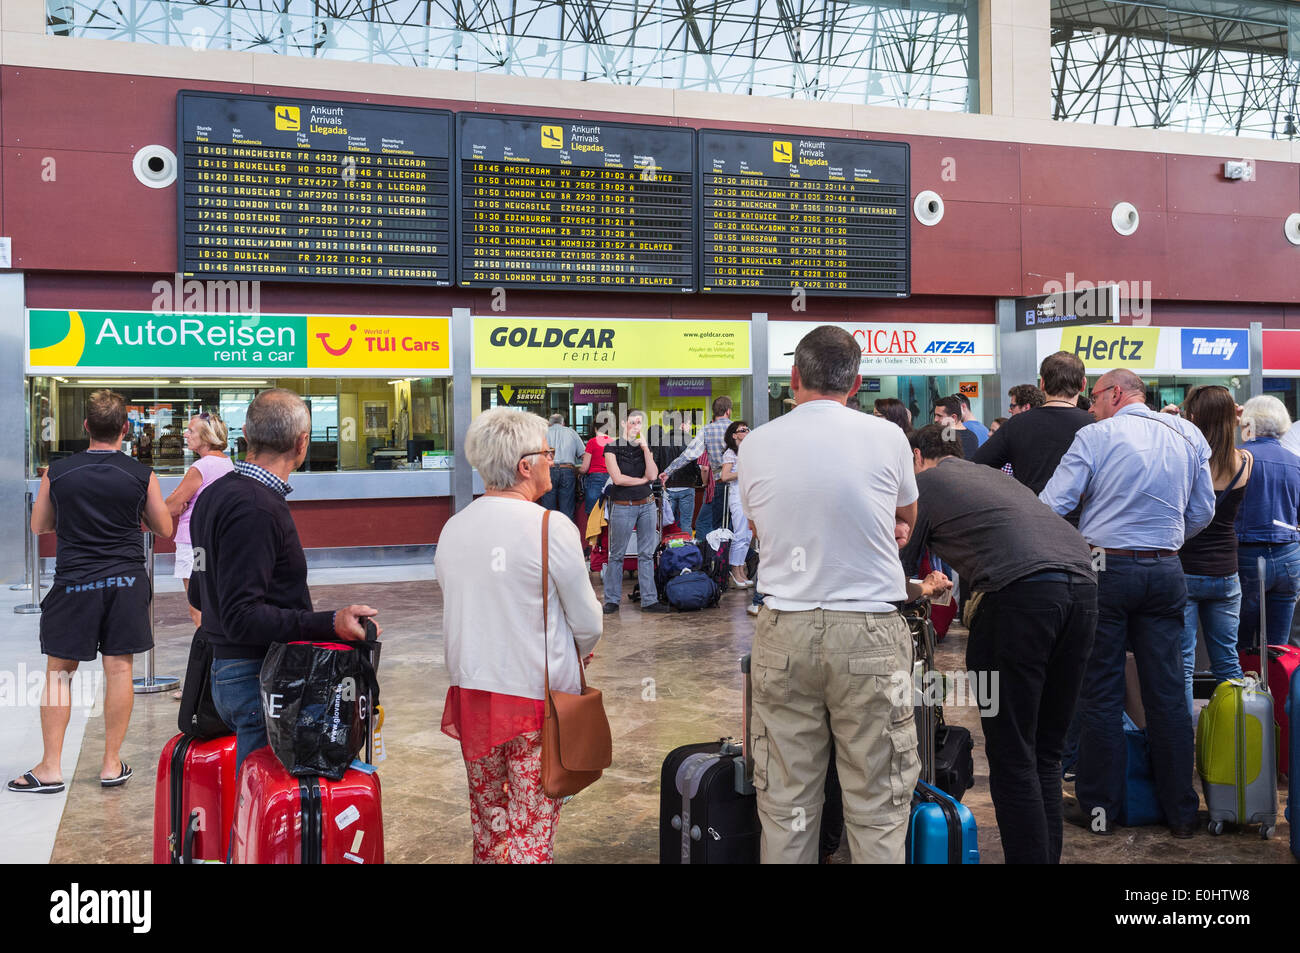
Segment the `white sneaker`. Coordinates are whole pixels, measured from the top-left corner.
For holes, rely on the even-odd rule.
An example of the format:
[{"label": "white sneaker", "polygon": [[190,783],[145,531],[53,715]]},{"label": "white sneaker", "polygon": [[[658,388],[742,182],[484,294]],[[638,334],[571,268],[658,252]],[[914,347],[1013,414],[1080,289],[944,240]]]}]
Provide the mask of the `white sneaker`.
[{"label": "white sneaker", "polygon": [[747,613],[752,616],[757,616],[761,607],[759,604],[751,604],[747,608]]}]

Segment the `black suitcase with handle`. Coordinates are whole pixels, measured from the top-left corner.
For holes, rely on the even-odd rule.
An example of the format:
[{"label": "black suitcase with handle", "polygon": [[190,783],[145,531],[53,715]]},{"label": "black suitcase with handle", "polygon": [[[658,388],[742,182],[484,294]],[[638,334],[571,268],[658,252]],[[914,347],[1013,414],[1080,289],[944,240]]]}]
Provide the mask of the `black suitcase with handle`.
[{"label": "black suitcase with handle", "polygon": [[752,767],[745,758],[744,747],[748,740],[751,696],[749,655],[740,660],[744,681],[744,743],[728,739],[679,747],[667,756],[661,773],[660,864],[755,864],[759,862],[761,832],[752,780]]}]

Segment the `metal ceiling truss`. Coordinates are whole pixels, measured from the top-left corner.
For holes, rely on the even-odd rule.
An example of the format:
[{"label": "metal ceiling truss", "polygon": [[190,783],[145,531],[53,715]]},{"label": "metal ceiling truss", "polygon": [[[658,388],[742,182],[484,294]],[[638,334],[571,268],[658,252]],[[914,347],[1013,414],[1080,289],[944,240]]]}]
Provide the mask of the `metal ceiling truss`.
[{"label": "metal ceiling truss", "polygon": [[1300,82],[1300,4],[1190,0],[1166,3],[1123,0],[1054,0],[1052,12],[1052,57],[1055,119],[1113,125],[1161,128],[1200,133],[1269,138],[1293,138],[1297,133],[1297,87]]},{"label": "metal ceiling truss", "polygon": [[977,0],[429,0],[47,0],[47,33],[385,63],[399,65],[717,92],[960,111],[977,110]]}]

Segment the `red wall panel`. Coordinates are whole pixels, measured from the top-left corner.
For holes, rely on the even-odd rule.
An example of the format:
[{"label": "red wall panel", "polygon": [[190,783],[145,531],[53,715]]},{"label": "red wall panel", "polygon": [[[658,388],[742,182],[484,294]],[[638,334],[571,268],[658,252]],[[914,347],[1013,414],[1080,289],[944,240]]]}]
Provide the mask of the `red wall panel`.
[{"label": "red wall panel", "polygon": [[1282,236],[1282,221],[1273,219],[1178,213],[1169,215],[1167,229],[1169,281],[1169,298],[1290,302],[1300,301],[1300,247],[1290,245]]},{"label": "red wall panel", "polygon": [[912,221],[912,284],[914,293],[923,289],[927,294],[975,294],[993,296],[1014,296],[1019,294],[1022,254],[1021,218],[1018,205],[945,201],[944,218],[935,226],[925,226]]},{"label": "red wall panel", "polygon": [[1118,201],[1132,202],[1142,214],[1165,209],[1165,155],[1156,153],[1087,149],[1057,146],[1021,145],[1020,150],[1022,200],[1025,204],[1082,208],[1104,208],[1108,213]]},{"label": "red wall panel", "polygon": [[1255,163],[1255,181],[1234,181],[1223,178],[1224,158],[1170,155],[1167,161],[1169,212],[1203,213],[1224,216],[1240,215],[1276,219],[1278,231],[1287,215],[1300,209],[1300,166],[1288,163],[1272,162]]},{"label": "red wall panel", "polygon": [[417,499],[384,499],[333,501],[303,501],[289,505],[304,548],[430,544],[436,542],[442,527],[451,516],[451,498],[421,498]]},{"label": "red wall panel", "polygon": [[[20,269],[45,268],[115,271],[169,271],[176,267],[176,193],[174,189],[152,189],[138,182],[132,170],[132,154],[25,147],[5,147],[4,174],[0,187],[0,200],[13,240],[13,266]],[[46,181],[41,177],[47,158],[53,160],[55,181]]]},{"label": "red wall panel", "polygon": [[1021,190],[1019,152],[1022,147],[1017,144],[987,141],[919,137],[906,139],[911,145],[911,182],[913,194],[928,189],[938,192],[948,205],[954,202],[1019,203]]},{"label": "red wall panel", "polygon": [[1045,282],[1055,281],[1065,284],[1069,273],[1073,273],[1074,281],[1150,283],[1154,297],[1167,297],[1166,223],[1163,212],[1142,212],[1138,230],[1130,236],[1121,236],[1111,226],[1111,207],[1093,209],[1032,206],[1022,206],[1023,276],[1023,295],[1043,294]]},{"label": "red wall panel", "polygon": [[[303,501],[289,504],[303,547],[308,548],[434,544],[451,514],[451,498],[404,498],[398,499],[323,501]],[[56,551],[56,538],[53,533],[40,536],[40,554],[53,557]],[[157,553],[175,552],[172,540],[160,539],[156,543]]]}]

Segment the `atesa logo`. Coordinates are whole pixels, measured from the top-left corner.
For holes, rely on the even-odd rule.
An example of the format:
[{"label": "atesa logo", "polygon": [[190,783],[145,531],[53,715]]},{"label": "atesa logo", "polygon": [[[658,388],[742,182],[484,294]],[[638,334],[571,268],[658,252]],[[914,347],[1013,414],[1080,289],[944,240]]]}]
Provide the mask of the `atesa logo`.
[{"label": "atesa logo", "polygon": [[974,341],[968,341],[936,340],[927,345],[922,354],[969,355],[975,354]]},{"label": "atesa logo", "polygon": [[78,883],[73,882],[68,890],[58,890],[51,894],[50,923],[58,925],[93,925],[130,924],[135,934],[148,933],[151,928],[151,890],[81,890]]}]

